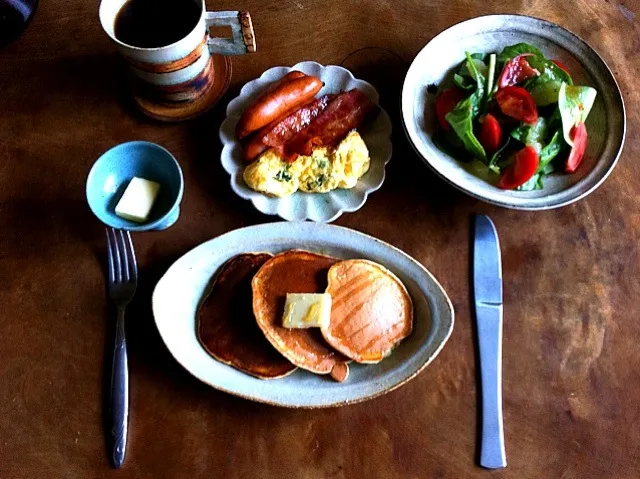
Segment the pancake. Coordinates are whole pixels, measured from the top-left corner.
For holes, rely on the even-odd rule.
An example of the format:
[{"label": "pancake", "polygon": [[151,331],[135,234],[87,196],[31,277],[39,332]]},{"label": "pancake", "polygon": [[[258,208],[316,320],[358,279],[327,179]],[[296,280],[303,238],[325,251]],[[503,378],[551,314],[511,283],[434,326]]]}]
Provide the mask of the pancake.
[{"label": "pancake", "polygon": [[327,285],[327,273],[330,267],[340,260],[333,258],[304,251],[295,250],[278,254],[264,264],[255,275],[252,282],[253,294],[253,311],[258,324],[264,335],[279,352],[295,365],[317,374],[331,374],[334,379],[342,382],[348,375],[348,359],[335,351],[325,342],[319,328],[299,329],[290,329],[282,327],[282,320],[287,293],[322,293]]},{"label": "pancake", "polygon": [[390,354],[397,344],[411,333],[413,325],[413,307],[411,299],[404,285],[395,275],[379,264],[364,260],[348,260],[337,263],[331,267],[328,273],[328,286],[326,292],[332,295],[332,306],[331,319],[328,326],[322,328],[322,333],[326,341],[339,352],[359,363],[377,363]]},{"label": "pancake", "polygon": [[199,340],[205,349],[216,359],[235,368],[261,379],[272,379],[286,376],[297,368],[283,357],[266,339],[256,324],[252,309],[252,299],[251,280],[260,267],[271,258],[271,254],[249,254],[237,255],[225,263],[218,272],[210,293],[200,308],[197,331]]}]

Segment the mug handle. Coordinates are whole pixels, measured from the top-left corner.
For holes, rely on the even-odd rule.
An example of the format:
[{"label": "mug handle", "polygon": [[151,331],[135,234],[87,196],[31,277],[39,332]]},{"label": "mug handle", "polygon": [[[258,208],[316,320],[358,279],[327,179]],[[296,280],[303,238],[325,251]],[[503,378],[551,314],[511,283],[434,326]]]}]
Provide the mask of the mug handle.
[{"label": "mug handle", "polygon": [[251,18],[249,12],[233,11],[223,11],[219,12],[205,12],[205,24],[208,32],[210,26],[229,26],[232,31],[232,38],[207,38],[207,44],[210,52],[223,55],[238,55],[255,52],[256,48],[255,38]]}]

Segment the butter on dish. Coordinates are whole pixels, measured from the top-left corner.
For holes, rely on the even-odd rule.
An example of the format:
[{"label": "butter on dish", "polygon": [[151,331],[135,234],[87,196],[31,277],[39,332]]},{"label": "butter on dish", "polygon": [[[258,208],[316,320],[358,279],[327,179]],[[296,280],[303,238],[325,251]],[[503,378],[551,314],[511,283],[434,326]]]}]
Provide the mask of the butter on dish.
[{"label": "butter on dish", "polygon": [[161,185],[156,182],[137,177],[133,177],[116,206],[115,211],[116,215],[129,220],[139,223],[143,223],[147,221],[150,212],[157,197]]}]

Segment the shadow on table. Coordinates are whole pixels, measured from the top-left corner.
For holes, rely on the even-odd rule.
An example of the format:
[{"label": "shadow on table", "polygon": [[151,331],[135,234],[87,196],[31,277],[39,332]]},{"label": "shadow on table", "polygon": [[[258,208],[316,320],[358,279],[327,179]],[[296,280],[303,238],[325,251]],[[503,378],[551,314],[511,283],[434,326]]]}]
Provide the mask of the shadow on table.
[{"label": "shadow on table", "polygon": [[189,141],[187,146],[188,156],[193,160],[195,172],[194,179],[210,200],[216,205],[224,206],[229,211],[233,211],[235,217],[242,217],[247,224],[254,224],[280,220],[279,217],[264,215],[257,211],[250,202],[239,197],[232,190],[230,184],[230,176],[223,168],[220,160],[221,156],[222,146],[219,136],[220,125],[226,117],[226,108],[229,102],[239,94],[240,88],[236,87],[229,90],[215,107],[205,115],[189,122],[189,127],[187,131]]},{"label": "shadow on table", "polygon": [[[436,175],[415,152],[404,131],[401,112],[401,94],[405,75],[410,61],[390,50],[374,47],[355,50],[340,63],[357,77],[371,83],[379,93],[381,106],[388,114],[392,123],[392,158],[386,168],[385,180],[380,190],[370,195],[361,210],[354,214],[342,216],[338,221],[342,225],[358,229],[389,242],[410,253],[419,248],[419,238],[429,238],[430,231],[435,230],[453,233],[465,223],[469,209],[475,208],[477,201],[463,194]],[[420,231],[415,230],[418,217],[422,226]],[[408,235],[398,235],[398,231],[413,232]],[[445,248],[448,235],[441,236]]]},{"label": "shadow on table", "polygon": [[20,89],[9,90],[6,94],[1,109],[3,116],[29,116],[35,118],[38,124],[51,124],[51,138],[73,135],[77,133],[63,128],[67,122],[74,122],[79,130],[87,130],[95,122],[99,122],[108,117],[109,106],[126,104],[125,72],[120,58],[113,54],[103,53],[50,60],[18,62],[9,62],[6,66],[6,78],[15,78],[32,85],[34,93],[39,90],[39,94],[13,95],[11,91],[20,92]]},{"label": "shadow on table", "polygon": [[377,47],[367,47],[351,52],[340,64],[350,70],[356,78],[362,79],[372,84],[379,91],[381,105],[389,115],[393,126],[392,135],[393,153],[392,160],[387,167],[387,174],[383,188],[386,192],[403,197],[411,195],[403,204],[422,203],[428,206],[429,211],[437,213],[443,212],[448,213],[457,209],[462,205],[468,205],[469,198],[442,180],[427,167],[414,151],[406,136],[402,123],[401,104],[401,96],[404,79],[410,63],[394,51]]}]

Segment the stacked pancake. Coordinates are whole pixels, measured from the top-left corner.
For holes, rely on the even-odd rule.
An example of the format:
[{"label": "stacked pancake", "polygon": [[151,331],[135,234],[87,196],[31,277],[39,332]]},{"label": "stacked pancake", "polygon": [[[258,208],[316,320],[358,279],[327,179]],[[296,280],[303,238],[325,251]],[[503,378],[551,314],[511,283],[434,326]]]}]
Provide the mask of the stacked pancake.
[{"label": "stacked pancake", "polygon": [[[349,373],[348,363],[353,360],[359,363],[377,363],[390,354],[395,346],[412,332],[413,308],[410,296],[402,283],[395,275],[379,264],[365,260],[342,260],[302,250],[291,250],[272,256],[268,254],[242,254],[231,259],[223,266],[215,279],[210,293],[200,309],[198,336],[205,349],[218,360],[262,379],[278,378],[291,373],[297,366],[316,374],[328,374],[337,381],[344,381]],[[283,326],[283,315],[287,293],[326,293],[331,294],[332,304],[329,321],[318,328],[294,329]]]},{"label": "stacked pancake", "polygon": [[253,254],[249,253],[236,256],[223,265],[215,278],[211,291],[202,306],[199,315],[198,336],[201,343],[210,354],[220,361],[261,379],[271,379],[286,376],[297,368],[276,351],[269,343],[256,323],[252,309],[252,294],[251,281],[254,275],[272,256],[271,254]]}]

